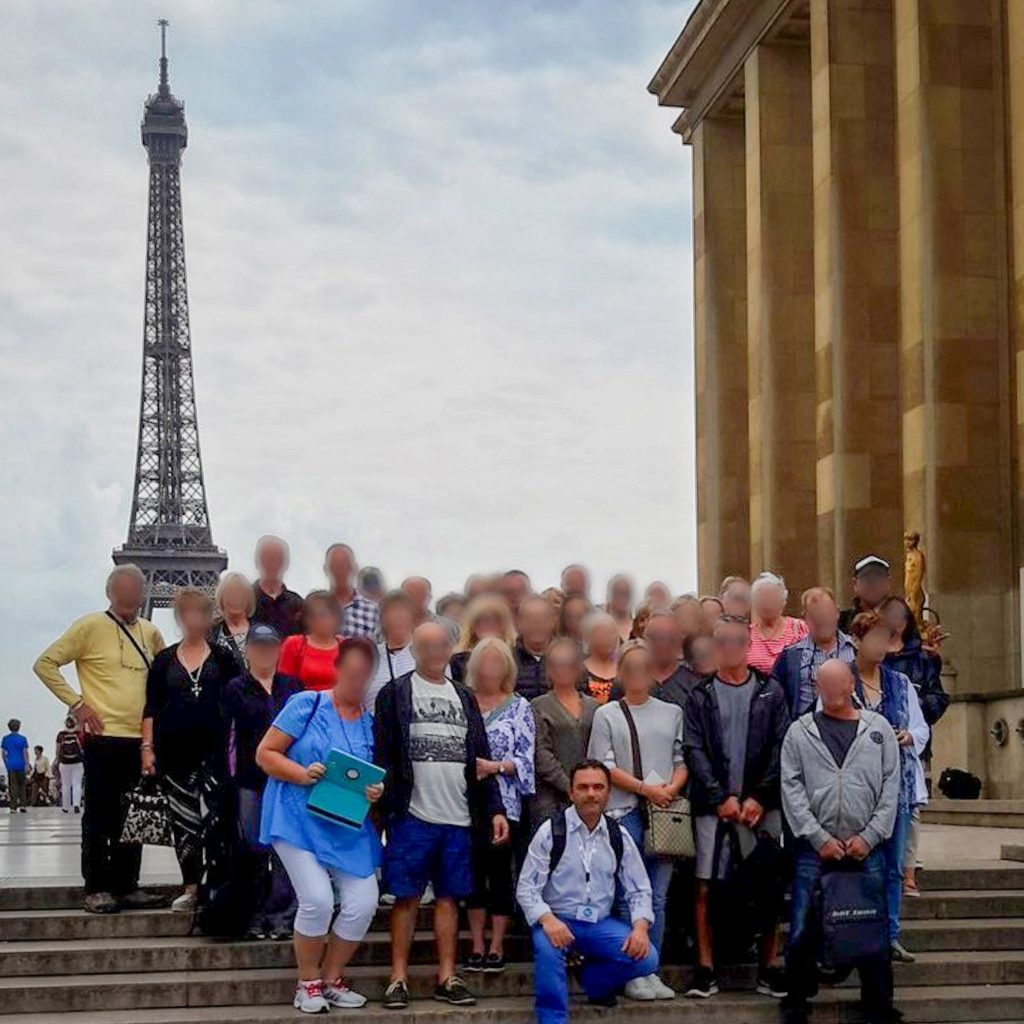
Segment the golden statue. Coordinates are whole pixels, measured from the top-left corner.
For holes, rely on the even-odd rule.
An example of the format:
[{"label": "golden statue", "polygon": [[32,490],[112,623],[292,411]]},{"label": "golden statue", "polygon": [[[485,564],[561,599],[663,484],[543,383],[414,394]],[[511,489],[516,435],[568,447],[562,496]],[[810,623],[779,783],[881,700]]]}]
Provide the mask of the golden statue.
[{"label": "golden statue", "polygon": [[906,532],[904,536],[905,557],[904,562],[904,596],[921,630],[925,631],[926,625],[923,619],[923,613],[926,603],[926,596],[924,586],[926,567],[925,555],[920,548],[920,534],[916,532]]}]

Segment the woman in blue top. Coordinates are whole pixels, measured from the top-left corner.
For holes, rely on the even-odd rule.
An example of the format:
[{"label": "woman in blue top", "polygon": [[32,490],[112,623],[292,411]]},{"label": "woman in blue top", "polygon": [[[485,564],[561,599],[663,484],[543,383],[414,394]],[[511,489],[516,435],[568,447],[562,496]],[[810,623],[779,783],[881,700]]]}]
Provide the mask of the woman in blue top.
[{"label": "woman in blue top", "polygon": [[[366,1004],[366,998],[346,987],[343,973],[370,925],[379,900],[376,873],[381,860],[381,843],[369,819],[358,830],[314,816],[307,808],[308,788],[324,775],[329,753],[336,749],[366,761],[373,762],[372,714],[363,708],[366,691],[376,666],[376,647],[368,638],[354,637],[341,644],[336,660],[336,683],[332,690],[293,695],[268,730],[257,751],[256,761],[269,777],[262,801],[261,843],[271,844],[287,871],[298,900],[293,936],[299,977],[293,1005],[306,1013],[326,1012],[330,1006],[358,1008]],[[373,804],[383,794],[383,784],[366,787],[366,798]],[[336,901],[340,906],[326,950],[325,941]]]}]

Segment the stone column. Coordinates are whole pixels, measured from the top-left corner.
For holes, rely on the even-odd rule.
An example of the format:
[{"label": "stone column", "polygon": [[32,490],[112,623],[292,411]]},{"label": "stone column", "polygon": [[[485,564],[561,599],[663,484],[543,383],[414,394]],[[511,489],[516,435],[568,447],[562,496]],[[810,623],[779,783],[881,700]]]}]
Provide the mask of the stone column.
[{"label": "stone column", "polygon": [[[1019,457],[1024,448],[1024,4],[1011,2],[1006,5],[1007,75],[1007,99],[1010,154],[1011,234],[1012,239],[1011,254],[1013,277],[1011,284],[1011,330],[1016,372],[1015,378],[1014,425],[1017,456],[1017,476],[1015,482],[1015,510],[1018,524],[1024,522],[1024,461]],[[1024,567],[1024,537],[1018,529],[1017,544],[1017,567]]]},{"label": "stone column", "polygon": [[900,205],[901,367],[904,521],[907,528],[920,531],[928,560],[928,600],[954,634],[944,650],[957,666],[960,692],[998,691],[1017,684],[1017,627],[1011,494],[1013,458],[1010,395],[1005,134],[1000,0],[895,0],[898,167]]},{"label": "stone column", "polygon": [[810,56],[806,45],[762,44],[747,58],[745,68],[746,153],[751,562],[754,572],[767,567],[784,575],[794,596],[817,580],[814,323]]},{"label": "stone column", "polygon": [[845,594],[854,560],[871,551],[898,565],[902,558],[902,479],[900,470],[899,335],[897,246],[898,198],[895,164],[895,115],[893,69],[892,0],[811,0],[811,48],[814,190],[815,340],[817,389],[817,498],[818,579]]},{"label": "stone column", "polygon": [[745,164],[744,124],[742,118],[706,118],[693,134],[696,413],[698,560],[699,587],[702,593],[715,592],[724,575],[750,573],[747,359]]}]

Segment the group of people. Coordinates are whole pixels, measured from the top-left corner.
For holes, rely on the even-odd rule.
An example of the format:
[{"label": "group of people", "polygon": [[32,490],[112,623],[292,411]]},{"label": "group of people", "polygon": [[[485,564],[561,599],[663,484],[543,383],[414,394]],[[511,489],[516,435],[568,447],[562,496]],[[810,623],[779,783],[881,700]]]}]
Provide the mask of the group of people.
[{"label": "group of people", "polygon": [[[696,964],[686,996],[708,998],[718,991],[716,958],[730,924],[717,908],[720,891],[744,863],[769,861],[780,866],[758,913],[756,991],[779,999],[789,1020],[802,1021],[814,991],[818,953],[815,891],[822,873],[840,864],[877,875],[884,889],[888,944],[860,966],[863,1003],[871,1021],[893,1020],[891,962],[914,959],[900,941],[900,901],[915,894],[917,811],[927,799],[923,766],[933,725],[946,708],[938,654],[923,643],[908,605],[891,591],[889,565],[872,554],[853,567],[854,605],[843,611],[825,586],[803,592],[800,617],[788,616],[786,583],[774,573],[727,578],[716,595],[674,597],[663,582],[651,583],[638,603],[628,576],[614,576],[600,605],[592,604],[590,575],[582,565],[567,566],[558,586],[536,593],[525,572],[470,576],[463,591],[434,601],[429,580],[412,576],[390,591],[377,568],[359,569],[351,547],[335,543],[324,555],[328,586],[302,597],[287,588],[288,545],[269,535],[256,544],[257,580],[225,572],[214,595],[183,588],[173,604],[181,639],[168,647],[156,627],[140,617],[145,579],[134,566],[118,566],[107,580],[108,608],[77,621],[36,660],[35,673],[71,709],[72,725],[82,734],[86,805],[81,839],[86,910],[98,914],[151,905],[160,898],[138,889],[140,847],[120,842],[126,798],[142,776],[156,776],[166,796],[185,889],[172,908],[195,912],[204,902],[207,819],[230,805],[258,881],[248,908],[248,936],[293,939],[297,964],[296,1008],[308,1013],[366,1004],[347,982],[347,967],[381,903],[390,905],[391,975],[382,1002],[394,1010],[409,1005],[409,951],[421,903],[431,901],[437,953],[436,999],[460,1007],[476,1002],[465,975],[505,970],[505,934],[520,914],[535,944],[536,1017],[545,1024],[561,1024],[568,1015],[568,973],[575,971],[590,1001],[671,999],[676,995],[659,974],[668,929],[693,936]],[[334,750],[381,767],[384,779],[364,790],[371,812],[357,828],[310,813],[306,801]],[[693,858],[666,855],[651,838],[656,811],[684,808],[683,797]],[[778,929],[786,886],[793,892],[785,968],[779,968]],[[471,940],[459,961],[459,908],[465,906]],[[82,692],[74,691],[60,670],[74,662]]]},{"label": "group of people", "polygon": [[81,814],[83,762],[83,738],[73,717],[69,715],[64,728],[56,736],[54,760],[47,757],[43,745],[34,745],[30,761],[28,741],[21,732],[21,720],[13,718],[7,722],[8,732],[0,742],[0,749],[6,774],[6,791],[10,814],[26,813],[29,806],[49,806],[58,801],[65,813]]}]

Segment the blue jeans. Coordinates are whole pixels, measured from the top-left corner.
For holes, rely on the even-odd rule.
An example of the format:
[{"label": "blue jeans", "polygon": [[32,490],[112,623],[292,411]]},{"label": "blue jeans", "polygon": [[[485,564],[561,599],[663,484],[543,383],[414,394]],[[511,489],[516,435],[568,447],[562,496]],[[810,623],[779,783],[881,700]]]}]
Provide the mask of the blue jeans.
[{"label": "blue jeans", "polygon": [[291,929],[297,907],[296,897],[289,877],[275,851],[259,842],[262,793],[241,786],[238,790],[238,806],[239,822],[251,861],[255,884],[250,927],[273,931],[286,931]]},{"label": "blue jeans", "polygon": [[898,940],[901,929],[901,906],[904,865],[912,815],[912,809],[898,810],[893,833],[880,847],[884,856],[885,864],[885,889],[889,923],[889,933],[890,941]]},{"label": "blue jeans", "polygon": [[[821,943],[818,890],[822,869],[822,860],[807,840],[797,839],[794,845],[794,874],[792,887],[790,928],[786,954],[787,995],[783,1007],[803,1009],[818,991],[817,964]],[[881,956],[869,958],[857,964],[860,981],[862,1011],[869,1020],[886,1019],[888,1010],[892,1005],[893,984],[891,960],[887,952]],[[865,861],[863,870],[882,877],[886,871],[886,859],[882,848],[876,848]]]},{"label": "blue jeans", "polygon": [[[651,942],[660,949],[662,947],[666,923],[666,909],[668,894],[675,866],[673,860],[657,857],[644,857],[644,862],[652,888],[652,902],[654,922],[650,929]],[[640,808],[636,807],[619,820],[620,827],[626,830],[642,854],[643,850],[644,815]],[[630,922],[630,910],[621,898],[616,901],[614,912],[617,917],[626,923]]]},{"label": "blue jeans", "polygon": [[[565,921],[575,938],[571,951],[581,953],[585,960],[580,975],[582,985],[588,997],[601,999],[616,992],[629,981],[655,973],[658,968],[658,950],[652,942],[647,956],[639,961],[632,960],[621,948],[632,927],[613,917],[592,923],[570,920]],[[569,999],[566,959],[567,950],[558,950],[551,944],[540,925],[534,925],[531,930],[535,955],[534,985],[536,1018],[539,1024],[567,1024]]]}]

